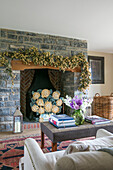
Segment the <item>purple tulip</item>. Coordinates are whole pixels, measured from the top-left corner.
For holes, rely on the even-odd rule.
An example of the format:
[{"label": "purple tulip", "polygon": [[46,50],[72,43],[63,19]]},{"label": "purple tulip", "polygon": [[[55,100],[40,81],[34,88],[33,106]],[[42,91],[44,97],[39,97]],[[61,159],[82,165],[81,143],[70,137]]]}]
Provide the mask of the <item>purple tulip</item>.
[{"label": "purple tulip", "polygon": [[87,106],[91,104],[90,98],[89,100],[84,98],[80,98],[83,96],[78,96],[76,95],[72,98],[68,96],[67,95],[65,100],[64,100],[66,105],[70,107],[75,110],[84,110]]},{"label": "purple tulip", "polygon": [[80,106],[76,104],[75,100],[72,100],[70,104],[71,108],[76,110],[80,109]]},{"label": "purple tulip", "polygon": [[74,103],[73,100],[70,104],[71,108],[74,109]]},{"label": "purple tulip", "polygon": [[83,100],[81,99],[77,99],[76,102],[77,105],[81,106],[83,102]]}]

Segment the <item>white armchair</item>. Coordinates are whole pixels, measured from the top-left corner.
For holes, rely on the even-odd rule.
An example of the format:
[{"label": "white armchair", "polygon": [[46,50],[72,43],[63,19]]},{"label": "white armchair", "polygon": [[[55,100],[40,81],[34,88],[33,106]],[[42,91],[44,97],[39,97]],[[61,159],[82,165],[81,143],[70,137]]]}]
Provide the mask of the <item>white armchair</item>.
[{"label": "white armchair", "polygon": [[[108,153],[101,151],[93,151],[77,152],[70,154],[66,155],[64,154],[65,150],[47,153],[44,154],[41,149],[37,142],[34,139],[30,138],[29,138],[25,140],[24,149],[24,157],[21,158],[19,164],[19,170],[22,170],[24,166],[24,170],[96,170],[113,170],[113,156]],[[103,129],[99,129],[97,132],[96,137],[97,138],[93,140],[93,144],[98,143],[99,143],[99,139],[101,142],[100,144],[105,145],[105,143],[102,144],[102,137],[103,139],[107,138],[108,146],[111,145],[113,145],[113,134]],[[88,145],[90,142],[90,140],[88,140]],[[91,139],[91,143],[92,145],[92,141]]]}]

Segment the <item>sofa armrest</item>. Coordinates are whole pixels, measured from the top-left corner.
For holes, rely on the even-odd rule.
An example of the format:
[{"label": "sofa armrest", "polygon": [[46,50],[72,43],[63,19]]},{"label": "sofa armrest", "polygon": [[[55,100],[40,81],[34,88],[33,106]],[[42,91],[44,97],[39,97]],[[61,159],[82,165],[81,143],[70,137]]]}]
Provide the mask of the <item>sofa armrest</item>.
[{"label": "sofa armrest", "polygon": [[29,138],[25,140],[24,149],[24,170],[35,170],[33,169],[40,170],[51,170],[51,168],[47,159],[45,155],[42,151],[40,147],[37,142],[33,139],[31,138]]},{"label": "sofa armrest", "polygon": [[105,152],[99,151],[94,151],[90,152],[78,152],[70,154],[59,159],[56,163],[55,168],[54,170],[109,170],[113,169],[113,156],[112,156],[109,154]]},{"label": "sofa armrest", "polygon": [[97,138],[109,136],[113,136],[113,134],[110,132],[104,129],[99,129],[98,131],[97,129],[96,138]]},{"label": "sofa armrest", "polygon": [[22,157],[21,159],[20,157],[19,164],[19,170],[24,170],[24,157]]},{"label": "sofa armrest", "polygon": [[52,170],[53,170],[54,167],[58,159],[60,159],[63,155],[65,151],[66,150],[60,150],[62,151],[57,151],[53,152],[45,153],[45,155],[50,165]]}]

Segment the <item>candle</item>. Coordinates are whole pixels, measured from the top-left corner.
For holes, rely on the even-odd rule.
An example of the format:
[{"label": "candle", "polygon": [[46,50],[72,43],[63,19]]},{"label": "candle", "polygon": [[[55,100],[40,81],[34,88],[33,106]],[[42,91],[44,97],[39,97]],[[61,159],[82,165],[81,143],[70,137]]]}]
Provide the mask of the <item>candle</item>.
[{"label": "candle", "polygon": [[15,122],[15,133],[21,132],[21,126],[20,122]]}]

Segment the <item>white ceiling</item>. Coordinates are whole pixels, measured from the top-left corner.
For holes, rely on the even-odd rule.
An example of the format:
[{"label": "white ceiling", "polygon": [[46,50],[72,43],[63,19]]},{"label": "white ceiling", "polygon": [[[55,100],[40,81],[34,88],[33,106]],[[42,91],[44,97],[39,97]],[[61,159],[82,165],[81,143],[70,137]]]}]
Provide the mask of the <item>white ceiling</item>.
[{"label": "white ceiling", "polygon": [[62,36],[82,39],[87,40],[88,44],[88,51],[96,51],[109,53],[113,53],[113,0],[0,0],[0,27],[3,28],[26,31],[39,33],[43,33]]}]

